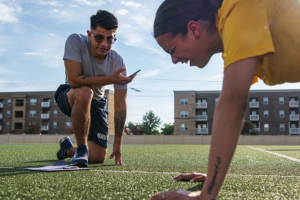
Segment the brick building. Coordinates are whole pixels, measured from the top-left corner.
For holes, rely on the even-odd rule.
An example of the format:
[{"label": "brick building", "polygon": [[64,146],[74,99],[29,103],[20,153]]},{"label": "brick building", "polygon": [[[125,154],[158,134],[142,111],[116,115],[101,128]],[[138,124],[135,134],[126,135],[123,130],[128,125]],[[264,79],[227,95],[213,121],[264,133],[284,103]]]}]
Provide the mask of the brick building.
[{"label": "brick building", "polygon": [[[70,129],[72,126],[71,118],[63,114],[58,107],[54,99],[54,91],[46,92],[0,92],[0,134],[15,133],[27,133],[30,126],[35,125],[40,128],[40,133],[45,134],[63,134],[72,133]],[[108,122],[110,130],[109,134],[114,134],[114,95],[113,91],[109,90],[105,90],[105,96],[107,96],[109,109]]]},{"label": "brick building", "polygon": [[[299,108],[300,90],[251,90],[249,96],[249,102],[245,119],[251,121],[253,125],[253,131],[256,131],[264,135],[299,135]],[[199,135],[203,134],[207,135],[211,135],[214,111],[217,104],[220,91],[174,91],[174,104],[175,110],[174,115],[174,135]]]}]

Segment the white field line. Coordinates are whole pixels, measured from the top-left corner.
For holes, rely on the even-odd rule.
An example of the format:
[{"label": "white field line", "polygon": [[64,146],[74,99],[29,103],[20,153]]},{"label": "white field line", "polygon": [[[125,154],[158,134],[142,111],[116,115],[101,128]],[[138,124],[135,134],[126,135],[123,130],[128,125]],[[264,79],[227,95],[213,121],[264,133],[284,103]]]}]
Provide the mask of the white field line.
[{"label": "white field line", "polygon": [[[140,171],[127,171],[109,170],[91,170],[89,171],[96,172],[114,173],[124,173],[141,174],[155,174],[172,175],[177,175],[182,173],[180,172],[158,172]],[[272,175],[253,175],[235,174],[228,174],[225,176],[238,177],[268,177],[285,178],[296,178],[300,179],[300,176],[290,176]],[[23,170],[22,168],[6,167],[0,167],[0,169],[10,169]]]},{"label": "white field line", "polygon": [[293,161],[298,162],[300,163],[300,159],[297,159],[292,157],[286,156],[281,154],[268,151],[256,148],[250,146],[246,146],[252,149],[257,150],[268,153],[282,157]]}]

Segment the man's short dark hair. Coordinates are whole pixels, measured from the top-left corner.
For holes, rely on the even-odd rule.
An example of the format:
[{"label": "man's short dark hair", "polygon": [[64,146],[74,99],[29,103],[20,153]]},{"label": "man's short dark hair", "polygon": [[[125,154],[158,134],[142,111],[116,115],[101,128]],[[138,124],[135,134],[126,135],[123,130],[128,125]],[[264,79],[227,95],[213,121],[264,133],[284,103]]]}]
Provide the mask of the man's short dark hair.
[{"label": "man's short dark hair", "polygon": [[103,10],[98,10],[96,14],[97,15],[92,15],[90,19],[91,19],[91,29],[95,30],[97,27],[98,26],[107,30],[111,30],[119,28],[118,27],[118,21],[116,17],[111,13],[107,11]]}]

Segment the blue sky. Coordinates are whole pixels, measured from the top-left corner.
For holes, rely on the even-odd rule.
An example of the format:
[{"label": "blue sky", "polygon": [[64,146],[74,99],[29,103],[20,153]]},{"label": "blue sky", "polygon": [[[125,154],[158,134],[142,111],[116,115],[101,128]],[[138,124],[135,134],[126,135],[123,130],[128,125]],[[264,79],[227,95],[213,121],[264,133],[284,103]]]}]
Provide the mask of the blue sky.
[{"label": "blue sky", "polygon": [[[122,56],[126,63],[129,75],[139,69],[141,71],[128,88],[136,88],[143,92],[138,92],[128,89],[128,113],[127,120],[136,123],[141,123],[142,117],[147,111],[152,110],[165,123],[174,122],[174,90],[221,90],[223,75],[223,62],[220,54],[215,55],[203,70],[196,67],[190,67],[186,64],[172,64],[170,57],[157,45],[152,33],[152,29],[155,13],[162,0],[138,0],[134,1],[112,0],[53,0],[49,1],[43,0],[0,0],[0,91],[55,91],[59,84],[64,83],[65,73],[62,57],[66,38],[73,33],[85,34],[90,25],[89,18],[99,9],[107,10],[115,14],[119,21],[119,28],[117,32],[117,41],[113,46]],[[270,87],[265,85],[260,81],[250,89],[300,89],[300,84],[286,84]],[[114,90],[111,85],[105,88]]]}]

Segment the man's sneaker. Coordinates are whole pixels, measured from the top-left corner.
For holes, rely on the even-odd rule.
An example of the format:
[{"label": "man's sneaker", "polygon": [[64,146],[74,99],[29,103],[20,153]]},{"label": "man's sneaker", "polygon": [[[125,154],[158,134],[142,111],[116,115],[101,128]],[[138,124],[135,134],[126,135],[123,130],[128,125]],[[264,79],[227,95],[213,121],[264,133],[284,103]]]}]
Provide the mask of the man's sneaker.
[{"label": "man's sneaker", "polygon": [[71,165],[81,167],[88,167],[88,154],[89,156],[88,150],[86,145],[82,144],[80,145],[79,145],[71,162]]},{"label": "man's sneaker", "polygon": [[73,147],[73,146],[72,142],[68,136],[66,137],[65,137],[59,141],[60,148],[59,149],[57,152],[57,156],[58,160],[65,160],[63,159],[70,157],[67,154],[67,150]]}]

